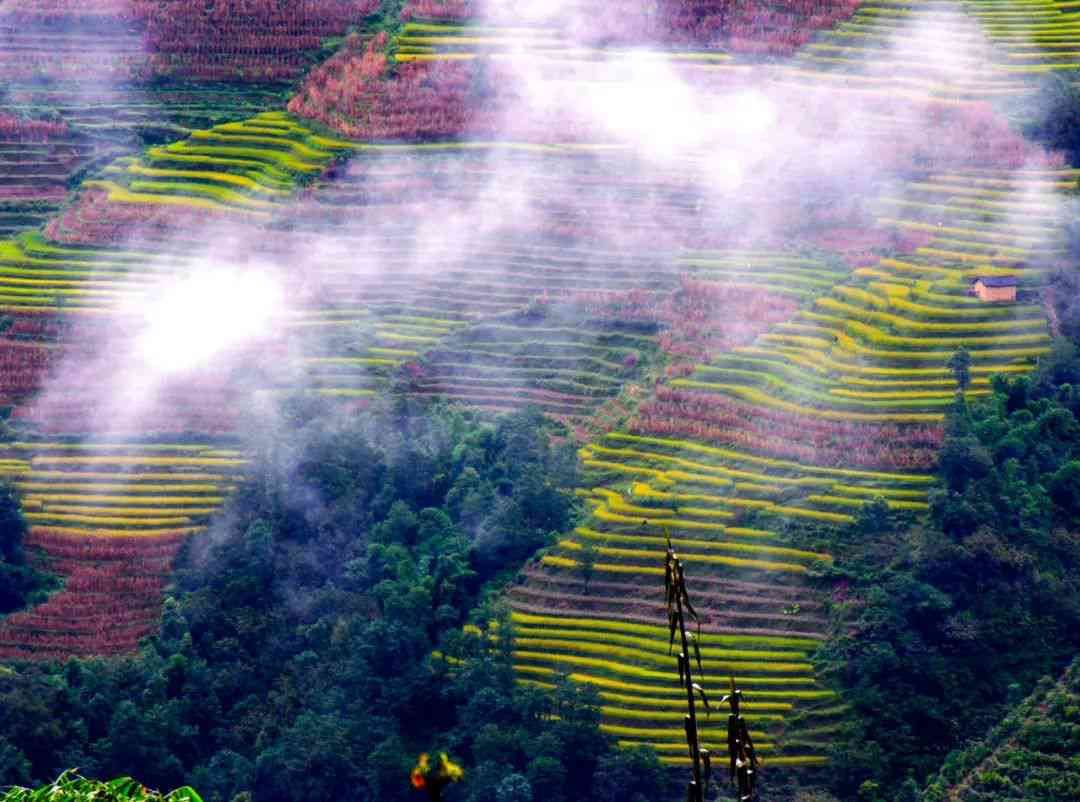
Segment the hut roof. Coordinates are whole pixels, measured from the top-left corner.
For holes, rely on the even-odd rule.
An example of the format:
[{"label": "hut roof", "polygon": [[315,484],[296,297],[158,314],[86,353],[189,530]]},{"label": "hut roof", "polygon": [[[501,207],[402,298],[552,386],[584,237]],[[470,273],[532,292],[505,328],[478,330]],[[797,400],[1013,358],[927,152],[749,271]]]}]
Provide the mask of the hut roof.
[{"label": "hut roof", "polygon": [[975,282],[981,282],[984,286],[992,288],[1015,287],[1018,283],[1016,277],[1012,276],[981,276],[976,278]]}]

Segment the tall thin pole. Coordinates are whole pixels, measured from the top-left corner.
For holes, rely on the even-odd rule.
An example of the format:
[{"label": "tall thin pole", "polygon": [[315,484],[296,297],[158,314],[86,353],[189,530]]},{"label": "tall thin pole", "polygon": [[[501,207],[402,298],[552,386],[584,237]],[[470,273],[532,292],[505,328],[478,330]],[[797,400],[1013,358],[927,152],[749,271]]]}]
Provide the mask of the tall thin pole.
[{"label": "tall thin pole", "polygon": [[[701,747],[697,723],[695,692],[700,693],[707,710],[709,706],[707,697],[700,685],[694,683],[690,654],[690,638],[686,633],[685,618],[688,614],[698,621],[698,616],[691,603],[687,591],[684,569],[668,538],[668,543],[665,566],[665,590],[669,629],[669,654],[674,644],[676,630],[679,634],[681,650],[677,657],[680,682],[686,690],[687,696],[688,712],[684,719],[684,725],[693,772],[693,780],[688,784],[687,797],[688,802],[704,802],[711,771],[709,752]],[[700,666],[700,649],[694,640],[694,653]]]},{"label": "tall thin pole", "polygon": [[703,802],[704,792],[701,781],[700,751],[697,726],[696,707],[694,696],[689,646],[685,628],[685,622],[682,604],[682,596],[685,591],[685,580],[681,562],[673,555],[674,568],[676,575],[676,588],[675,597],[677,617],[681,640],[682,651],[678,658],[685,671],[685,685],[688,703],[688,715],[686,719],[686,727],[694,778],[693,783],[695,802]]}]

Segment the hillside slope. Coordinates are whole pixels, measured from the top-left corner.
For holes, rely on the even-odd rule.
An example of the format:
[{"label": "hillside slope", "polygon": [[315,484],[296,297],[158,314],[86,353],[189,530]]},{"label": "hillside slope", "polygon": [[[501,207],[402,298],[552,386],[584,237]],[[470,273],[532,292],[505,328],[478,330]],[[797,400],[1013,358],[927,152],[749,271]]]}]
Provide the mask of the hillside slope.
[{"label": "hillside slope", "polygon": [[950,755],[939,775],[930,782],[922,798],[927,802],[1008,802],[1015,800],[1029,802],[1074,799],[1080,796],[1080,662],[1075,660],[1056,682],[1048,677],[1043,679],[1029,697],[1018,703],[993,731],[960,753]]},{"label": "hillside slope", "polygon": [[[745,4],[723,20],[714,2],[642,19],[579,4],[595,28],[515,10],[478,18],[471,3],[408,2],[400,25],[371,36],[373,2],[156,4],[168,12],[147,21],[147,4],[100,4],[99,14],[12,0],[0,4],[9,84],[0,152],[0,300],[4,396],[20,438],[6,449],[0,471],[18,484],[38,555],[70,578],[63,594],[0,623],[0,656],[40,660],[129,652],[155,627],[172,557],[182,540],[198,534],[243,479],[254,409],[289,394],[319,395],[346,413],[379,396],[447,400],[491,412],[536,405],[579,441],[586,520],[554,540],[508,591],[520,684],[550,692],[563,675],[600,693],[603,729],[625,745],[652,745],[667,763],[682,763],[681,704],[671,689],[659,583],[665,535],[671,534],[700,596],[709,688],[737,676],[767,766],[822,766],[847,707],[813,667],[831,601],[818,582],[875,508],[912,522],[928,510],[945,415],[960,389],[970,401],[988,396],[993,375],[1028,375],[1050,351],[1052,324],[1043,301],[1050,270],[1065,257],[1066,201],[1080,173],[1018,136],[989,103],[1034,92],[1033,74],[1072,71],[1078,13],[1069,2],[911,2]],[[180,326],[165,333],[192,352],[214,338],[252,295],[245,284],[220,284],[230,269],[272,277],[287,303],[266,313],[263,336],[222,363],[190,367],[175,348],[142,362],[145,329],[161,316]],[[978,277],[1009,279],[1019,287],[1017,304],[984,304],[969,293]],[[41,46],[78,54],[97,31],[102,47],[58,67]],[[971,354],[970,383],[961,389],[951,360],[959,348]],[[180,283],[187,305],[178,316],[156,314]],[[97,168],[69,197],[65,189],[91,161]],[[653,34],[662,25],[661,47],[627,51]],[[132,144],[164,120],[159,144]],[[109,614],[131,605],[124,627],[108,628]],[[299,80],[285,111],[280,81]],[[334,56],[308,70],[352,26]],[[218,284],[184,280],[209,269]],[[57,114],[30,120],[47,103]]]}]

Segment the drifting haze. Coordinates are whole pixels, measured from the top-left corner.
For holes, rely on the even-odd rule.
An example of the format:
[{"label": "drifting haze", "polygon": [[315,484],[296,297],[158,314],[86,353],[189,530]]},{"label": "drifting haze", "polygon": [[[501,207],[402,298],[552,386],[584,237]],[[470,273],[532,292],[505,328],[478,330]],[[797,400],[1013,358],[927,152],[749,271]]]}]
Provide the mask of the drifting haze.
[{"label": "drifting haze", "polygon": [[[505,312],[532,298],[571,299],[575,293],[634,286],[630,271],[656,287],[675,287],[679,272],[674,260],[685,249],[815,246],[856,242],[862,259],[867,246],[897,247],[889,232],[875,233],[869,202],[877,195],[902,193],[903,180],[932,170],[990,166],[1021,168],[1046,162],[986,108],[798,85],[781,70],[764,66],[751,72],[674,61],[644,49],[616,52],[605,58],[566,62],[525,46],[485,67],[497,89],[470,99],[463,136],[490,142],[562,143],[568,147],[553,151],[509,148],[361,156],[276,217],[270,229],[254,224],[185,234],[163,250],[183,254],[191,241],[229,242],[228,249],[210,250],[124,307],[125,335],[102,342],[100,363],[63,366],[55,382],[63,399],[78,385],[95,398],[101,432],[139,429],[138,398],[165,399],[179,381],[198,382],[207,374],[226,385],[235,420],[258,392],[288,379],[293,390],[307,389],[301,370],[274,364],[275,379],[251,369],[255,363],[341,353],[342,330],[333,330],[334,341],[306,334],[303,344],[282,344],[282,320],[329,308],[366,307],[378,318],[384,308],[436,308],[457,290],[457,271],[466,270],[489,288],[474,297],[474,308],[453,307],[455,314],[477,317]],[[959,81],[980,71],[990,49],[974,22],[962,48],[941,46],[933,15],[917,15],[887,47],[913,81]],[[554,248],[569,271],[547,285],[541,271],[523,279],[518,271]],[[572,37],[580,7],[561,2],[529,5],[528,15],[568,20]],[[442,80],[458,80],[474,66],[408,64],[401,70],[429,70],[436,92]],[[258,254],[258,261],[237,268],[237,254]],[[53,397],[46,391],[39,406],[46,410]]]},{"label": "drifting haze", "polygon": [[139,333],[134,336],[134,354],[141,369],[149,374],[175,375],[211,361],[221,354],[247,344],[277,327],[284,309],[284,296],[281,284],[269,273],[251,269],[240,270],[214,263],[200,263],[185,275],[170,280],[131,301],[129,309],[121,310],[139,318]]}]

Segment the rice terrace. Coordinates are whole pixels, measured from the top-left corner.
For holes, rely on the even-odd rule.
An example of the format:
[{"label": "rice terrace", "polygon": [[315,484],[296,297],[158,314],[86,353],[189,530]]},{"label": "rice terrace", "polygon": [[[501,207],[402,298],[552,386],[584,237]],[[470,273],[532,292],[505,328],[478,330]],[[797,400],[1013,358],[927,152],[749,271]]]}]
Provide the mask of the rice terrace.
[{"label": "rice terrace", "polygon": [[0,799],[141,799],[259,802],[444,799],[465,802],[756,800],[760,802],[1066,802],[1080,798],[1080,200],[1080,2],[1053,0],[0,0]]}]

